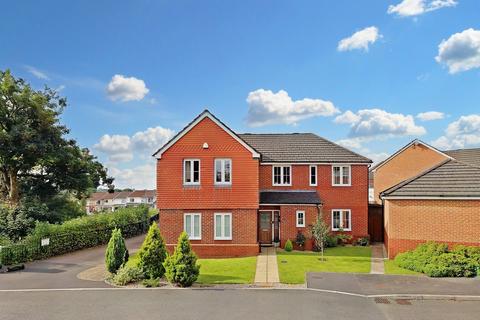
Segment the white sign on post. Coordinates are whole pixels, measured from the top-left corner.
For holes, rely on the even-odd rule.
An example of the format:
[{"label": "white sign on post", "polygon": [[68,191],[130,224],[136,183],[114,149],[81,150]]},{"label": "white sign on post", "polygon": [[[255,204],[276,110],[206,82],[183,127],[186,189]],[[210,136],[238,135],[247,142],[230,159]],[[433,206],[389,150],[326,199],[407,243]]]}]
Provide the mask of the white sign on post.
[{"label": "white sign on post", "polygon": [[49,238],[43,238],[45,239],[41,239],[41,246],[48,246],[49,244]]}]

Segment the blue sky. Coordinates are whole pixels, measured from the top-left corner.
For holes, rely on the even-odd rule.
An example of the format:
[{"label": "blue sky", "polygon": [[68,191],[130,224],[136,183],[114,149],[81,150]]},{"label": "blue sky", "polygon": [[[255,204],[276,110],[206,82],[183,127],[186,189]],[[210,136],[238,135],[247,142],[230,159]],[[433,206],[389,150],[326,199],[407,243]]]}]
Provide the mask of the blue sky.
[{"label": "blue sky", "polygon": [[70,103],[62,118],[81,145],[88,147],[107,165],[121,187],[153,187],[154,176],[152,152],[206,107],[237,132],[313,132],[344,145],[375,160],[383,158],[417,137],[442,149],[480,146],[480,2],[472,0],[308,1],[103,1],[87,2],[49,1],[17,1],[2,5],[5,14],[0,21],[0,69],[10,68],[16,76],[24,78],[39,89],[44,85],[59,89]]}]

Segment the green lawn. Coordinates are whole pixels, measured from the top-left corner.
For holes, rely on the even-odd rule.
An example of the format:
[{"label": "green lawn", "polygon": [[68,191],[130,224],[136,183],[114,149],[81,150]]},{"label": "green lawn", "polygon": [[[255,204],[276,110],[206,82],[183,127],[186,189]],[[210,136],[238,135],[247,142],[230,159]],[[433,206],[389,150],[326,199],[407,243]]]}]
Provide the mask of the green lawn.
[{"label": "green lawn", "polygon": [[206,284],[246,284],[253,283],[256,269],[256,257],[246,257],[242,258],[207,259],[199,259],[197,264],[200,264],[200,274],[197,283]]},{"label": "green lawn", "polygon": [[281,250],[277,250],[277,259],[279,271],[280,282],[291,284],[300,284],[305,282],[305,276],[306,272],[338,272],[361,273],[370,273],[370,261],[371,251],[370,247],[348,247],[341,247],[327,248],[324,254],[326,261],[321,261],[321,257],[320,253],[296,251],[288,252]]},{"label": "green lawn", "polygon": [[385,270],[385,274],[396,275],[422,275],[422,273],[420,273],[406,269],[404,269],[400,267],[395,264],[394,260],[385,260],[384,263]]}]

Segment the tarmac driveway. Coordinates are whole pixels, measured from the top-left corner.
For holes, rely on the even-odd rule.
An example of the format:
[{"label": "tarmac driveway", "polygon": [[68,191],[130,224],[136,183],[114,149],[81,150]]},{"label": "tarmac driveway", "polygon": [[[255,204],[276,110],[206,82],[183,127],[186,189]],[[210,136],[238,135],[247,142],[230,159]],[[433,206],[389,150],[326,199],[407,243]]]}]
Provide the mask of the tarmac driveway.
[{"label": "tarmac driveway", "polygon": [[[7,273],[0,273],[0,290],[31,289],[49,289],[72,288],[101,288],[109,286],[102,281],[92,281],[79,279],[77,275],[83,271],[103,264],[106,246],[100,246],[42,260],[26,263],[25,270]],[[131,251],[139,248],[145,236],[146,235],[142,235],[126,240],[127,247]]]},{"label": "tarmac driveway", "polygon": [[374,274],[357,274],[335,273],[307,273],[307,288],[346,292],[364,295],[443,295],[480,296],[480,277],[474,278],[431,278],[424,276],[386,275]]}]

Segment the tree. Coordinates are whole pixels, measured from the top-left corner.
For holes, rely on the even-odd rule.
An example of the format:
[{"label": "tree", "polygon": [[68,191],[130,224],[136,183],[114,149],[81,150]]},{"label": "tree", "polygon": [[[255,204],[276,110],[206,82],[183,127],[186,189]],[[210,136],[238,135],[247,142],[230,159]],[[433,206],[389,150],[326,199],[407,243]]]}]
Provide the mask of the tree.
[{"label": "tree", "polygon": [[197,279],[199,274],[200,266],[197,265],[197,255],[193,252],[186,232],[182,232],[178,238],[178,242],[173,255],[167,257],[164,263],[165,271],[165,275],[168,281],[183,287],[190,287]]},{"label": "tree", "polygon": [[116,273],[119,268],[125,263],[128,256],[128,252],[120,229],[115,228],[112,232],[112,234],[107,246],[105,257],[105,261],[106,269],[111,273]]},{"label": "tree", "polygon": [[138,254],[139,258],[139,266],[142,270],[145,276],[146,277],[151,279],[160,278],[164,275],[165,271],[163,264],[167,255],[167,253],[164,240],[156,223],[152,223],[149,229],[146,237],[140,249]]},{"label": "tree", "polygon": [[113,179],[107,176],[107,171],[87,149],[80,149],[75,140],[64,137],[69,133],[68,128],[60,123],[60,117],[67,104],[66,99],[61,97],[54,91],[47,87],[40,91],[35,91],[22,79],[15,79],[8,70],[0,73],[0,198],[12,206],[17,206],[22,196],[38,197],[43,202],[62,191],[71,193],[79,199],[85,196],[89,188],[95,188],[102,184],[112,185]]},{"label": "tree", "polygon": [[324,261],[324,249],[325,245],[329,232],[329,227],[325,222],[321,216],[318,216],[316,222],[313,224],[312,229],[312,235],[315,241],[315,245],[319,248],[320,248],[322,257],[322,261]]}]

